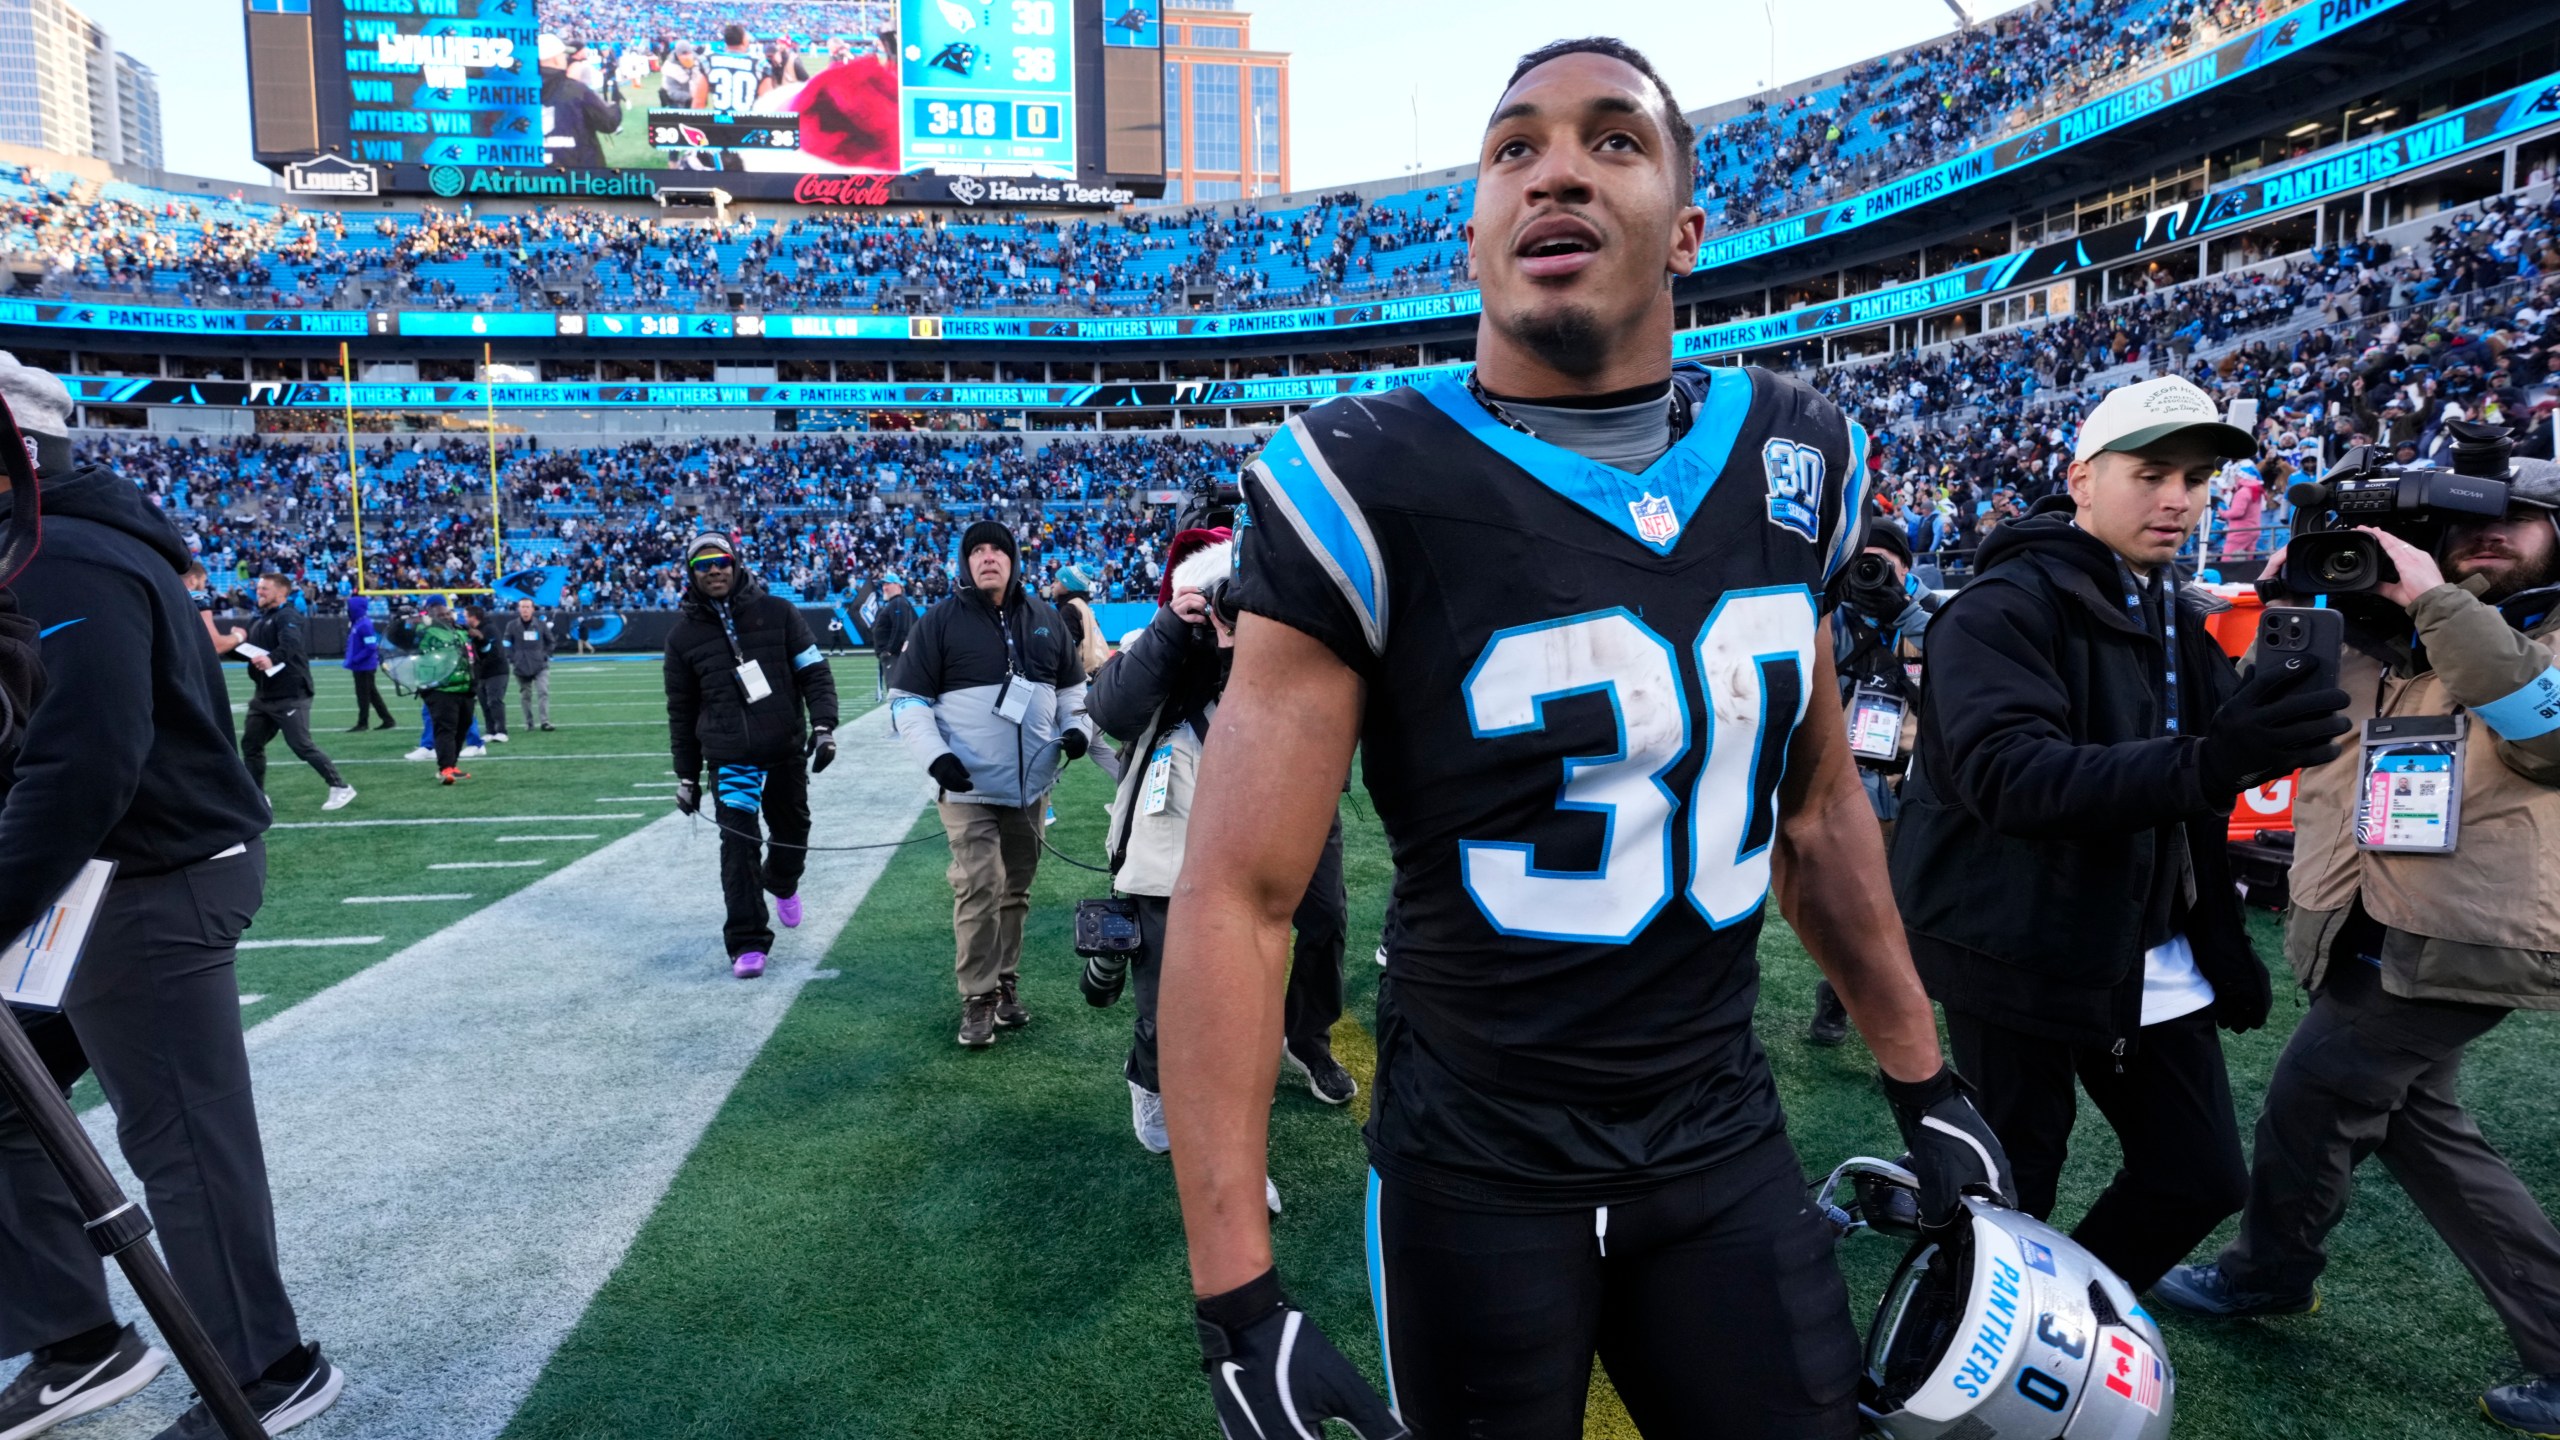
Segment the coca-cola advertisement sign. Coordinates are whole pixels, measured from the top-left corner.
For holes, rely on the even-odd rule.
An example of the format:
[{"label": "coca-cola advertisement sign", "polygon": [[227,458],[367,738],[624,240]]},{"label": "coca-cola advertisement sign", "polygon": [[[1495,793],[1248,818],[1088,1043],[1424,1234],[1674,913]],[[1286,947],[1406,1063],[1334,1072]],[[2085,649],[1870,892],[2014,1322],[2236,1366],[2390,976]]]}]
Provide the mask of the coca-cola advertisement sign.
[{"label": "coca-cola advertisement sign", "polygon": [[893,177],[879,174],[857,175],[806,174],[798,178],[791,197],[796,204],[823,206],[879,206],[891,203]]}]

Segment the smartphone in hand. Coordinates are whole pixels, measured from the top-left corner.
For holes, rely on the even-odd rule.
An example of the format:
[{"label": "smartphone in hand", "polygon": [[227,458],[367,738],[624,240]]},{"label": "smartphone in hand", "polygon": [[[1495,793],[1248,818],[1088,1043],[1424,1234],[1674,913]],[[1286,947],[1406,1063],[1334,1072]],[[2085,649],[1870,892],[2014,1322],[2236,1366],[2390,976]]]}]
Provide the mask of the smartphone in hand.
[{"label": "smartphone in hand", "polygon": [[2338,684],[2343,644],[2343,616],[2338,610],[2321,608],[2277,606],[2263,610],[2257,636],[2257,665],[2277,665],[2293,671],[2307,666],[2314,672],[2304,688],[2334,688]]}]

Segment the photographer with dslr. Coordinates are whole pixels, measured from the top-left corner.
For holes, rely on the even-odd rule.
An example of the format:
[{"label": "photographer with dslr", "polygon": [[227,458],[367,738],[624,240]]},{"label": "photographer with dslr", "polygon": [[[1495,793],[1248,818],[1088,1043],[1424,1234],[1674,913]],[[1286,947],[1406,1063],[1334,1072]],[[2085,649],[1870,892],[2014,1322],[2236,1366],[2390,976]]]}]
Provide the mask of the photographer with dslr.
[{"label": "photographer with dslr", "polygon": [[2244,1031],[2265,1023],[2271,983],[2247,936],[2226,858],[2227,817],[2237,795],[2273,776],[2334,757],[2346,696],[2273,666],[2239,680],[2205,626],[2209,597],[2179,582],[2175,561],[2206,509],[2208,483],[2223,461],[2252,452],[2248,432],[2223,422],[2205,392],[2174,376],[2111,390],[2081,425],[2067,489],[1991,535],[1974,581],[1942,607],[1930,628],[1930,681],[1892,853],[1893,884],[1923,982],[1944,1008],[1958,1068],[1979,1087],[1982,1110],[2014,1162],[2019,1209],[2050,1216],[2075,1119],[2077,1080],[2122,1142],[2123,1166],[2070,1233],[2140,1294],[2242,1204],[2246,1175],[2218,1028]]},{"label": "photographer with dslr", "polygon": [[[1841,572],[1838,603],[1830,618],[1843,709],[1850,726],[1851,753],[1889,852],[1899,805],[1898,788],[1916,737],[1924,635],[1935,605],[1924,602],[1909,579],[1913,552],[1896,520],[1870,510],[1860,555]],[[1851,1028],[1847,1011],[1828,979],[1818,980],[1807,1042],[1824,1048],[1844,1043]]]},{"label": "photographer with dslr", "polygon": [[2360,489],[2382,484],[2407,501],[2375,516],[2384,528],[2307,531],[2273,559],[2262,587],[2371,585],[2326,593],[2348,618],[2340,676],[2363,740],[2299,776],[2285,956],[2313,1000],[2269,1079],[2239,1236],[2213,1263],[2174,1270],[2153,1293],[2161,1303],[2217,1317],[2311,1312],[2329,1233],[2343,1216],[2356,1165],[2376,1153],[2487,1295],[2531,1378],[2489,1390],[2480,1403],[2495,1421],[2532,1434],[2560,1433],[2560,1233],[2461,1104],[2456,1088],[2465,1047],[2517,1009],[2560,1010],[2560,511],[2560,464],[2509,458],[2499,427],[2467,427],[2455,444],[2456,471],[2399,471],[2352,455],[2319,486],[2294,491],[2303,515],[2346,518]]},{"label": "photographer with dslr", "polygon": [[[1235,613],[1226,591],[1233,562],[1229,530],[1186,529],[1171,547],[1166,602],[1114,660],[1098,672],[1089,695],[1089,713],[1097,728],[1128,746],[1109,825],[1115,888],[1135,904],[1141,941],[1124,977],[1136,993],[1135,1031],[1126,1067],[1136,1138],[1153,1153],[1168,1150],[1157,1069],[1156,999],[1169,899],[1182,862],[1196,766],[1231,665]],[[1307,1077],[1313,1095],[1325,1104],[1345,1104],[1357,1093],[1356,1083],[1330,1053],[1330,1028],[1341,1013],[1346,912],[1341,829],[1335,823],[1295,916],[1296,944],[1284,1002],[1284,1064]],[[1081,986],[1089,1003],[1106,1007],[1118,998],[1125,979],[1101,959],[1089,963]]]}]

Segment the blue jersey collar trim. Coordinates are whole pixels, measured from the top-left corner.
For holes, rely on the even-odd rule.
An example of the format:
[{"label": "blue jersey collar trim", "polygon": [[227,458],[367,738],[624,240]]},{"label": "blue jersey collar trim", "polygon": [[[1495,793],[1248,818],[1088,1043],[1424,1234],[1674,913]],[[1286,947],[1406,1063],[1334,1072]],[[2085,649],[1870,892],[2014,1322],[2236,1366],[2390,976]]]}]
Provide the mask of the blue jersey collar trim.
[{"label": "blue jersey collar trim", "polygon": [[[1689,432],[1638,476],[1514,430],[1495,419],[1467,390],[1464,373],[1438,376],[1419,387],[1422,395],[1474,438],[1546,486],[1658,555],[1669,555],[1726,464],[1750,411],[1753,386],[1747,370],[1736,365],[1709,369],[1709,383]],[[1636,525],[1636,510],[1648,501],[1666,499],[1678,525],[1660,540],[1648,538]]]}]

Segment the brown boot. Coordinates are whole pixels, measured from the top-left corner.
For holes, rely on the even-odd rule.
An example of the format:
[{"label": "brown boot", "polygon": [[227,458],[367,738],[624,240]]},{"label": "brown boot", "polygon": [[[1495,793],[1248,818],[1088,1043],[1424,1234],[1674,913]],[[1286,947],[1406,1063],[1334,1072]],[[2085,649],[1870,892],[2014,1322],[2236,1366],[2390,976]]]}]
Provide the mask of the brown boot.
[{"label": "brown boot", "polygon": [[998,1029],[1017,1029],[1026,1026],[1031,1018],[1018,1000],[1018,982],[1016,977],[1001,977],[999,983],[999,990],[995,999],[994,1024]]},{"label": "brown boot", "polygon": [[980,1049],[992,1046],[997,1022],[997,996],[993,993],[967,997],[964,1001],[962,1020],[957,1039],[960,1045],[967,1048]]}]

